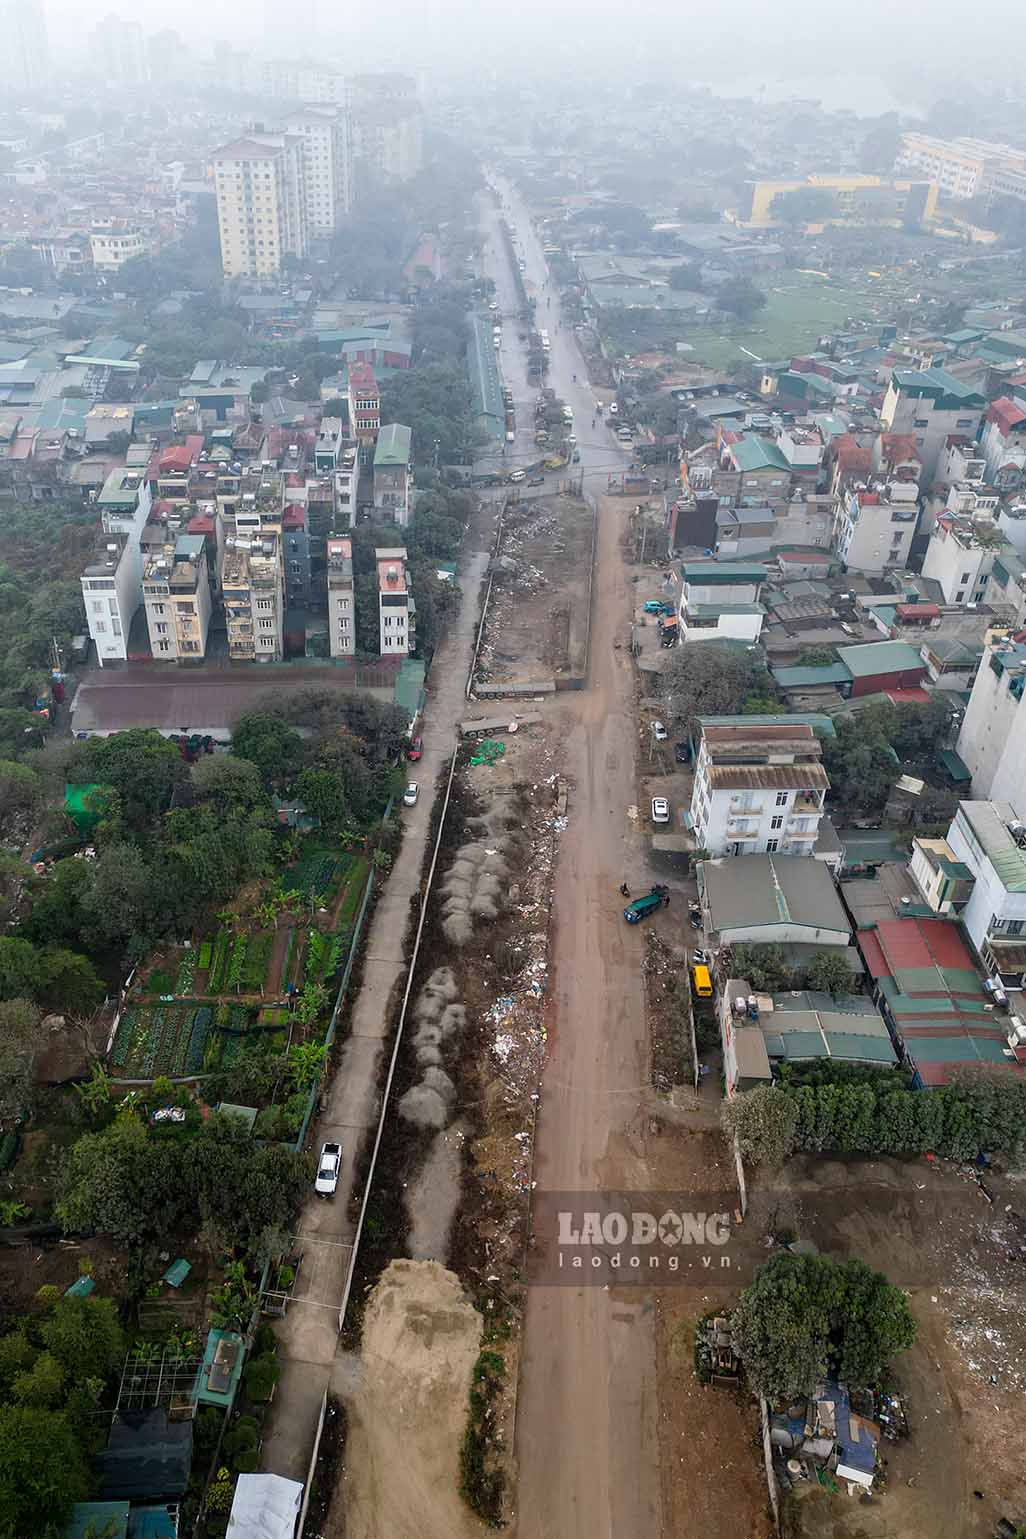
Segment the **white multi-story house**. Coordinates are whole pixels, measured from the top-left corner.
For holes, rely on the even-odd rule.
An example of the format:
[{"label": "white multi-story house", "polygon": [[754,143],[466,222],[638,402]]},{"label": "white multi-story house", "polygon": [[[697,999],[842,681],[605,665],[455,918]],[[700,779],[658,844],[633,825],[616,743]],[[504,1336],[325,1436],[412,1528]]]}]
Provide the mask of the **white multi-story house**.
[{"label": "white multi-story house", "polygon": [[1026,644],[1002,639],[990,644],[979,667],[957,741],[957,751],[971,773],[974,798],[1000,801],[1023,800],[1023,767],[1026,762],[1026,711],[1023,707],[1023,697],[1026,692]]},{"label": "white multi-story house", "polygon": [[985,397],[942,368],[928,368],[916,370],[894,370],[880,412],[881,420],[887,432],[914,436],[916,449],[922,461],[924,483],[929,486],[935,478],[940,457],[950,435],[976,436],[987,402]]},{"label": "white multi-story house", "polygon": [[919,513],[918,486],[914,480],[873,481],[855,482],[839,494],[836,504],[833,543],[834,550],[847,570],[879,575],[889,568],[902,569],[907,566],[910,547],[916,531]]},{"label": "white multi-story house", "polygon": [[128,262],[137,258],[149,255],[152,249],[151,241],[139,226],[125,220],[112,220],[94,226],[90,231],[89,239],[94,269],[99,273],[115,273]]},{"label": "white multi-story house", "polygon": [[152,655],[155,659],[180,662],[200,662],[205,655],[212,607],[205,541],[202,535],[184,534],[147,555],[143,571],[143,597]]},{"label": "white multi-story house", "polygon": [[946,605],[974,605],[983,602],[989,576],[1001,541],[992,524],[978,522],[972,518],[954,513],[947,513],[939,517],[930,538],[922,569],[922,576],[939,582]]},{"label": "white multi-story house", "polygon": [[276,277],[287,255],[305,256],[308,245],[307,202],[305,184],[305,151],[302,136],[290,133],[270,134],[254,131],[216,151],[212,159],[218,213],[222,266],[225,277]]},{"label": "white multi-story house", "polygon": [[406,566],[407,551],[404,547],[377,548],[375,554],[377,565],[379,597],[379,649],[382,656],[409,655],[415,648],[415,604],[409,588]]},{"label": "white multi-story house", "polygon": [[821,762],[822,747],[809,724],[748,725],[740,724],[728,726],[703,725],[697,759],[690,816],[698,844],[713,856],[765,854],[813,855],[818,836],[829,779]]},{"label": "white multi-story house", "polygon": [[991,971],[1020,974],[1026,969],[1026,823],[1019,819],[1011,802],[985,801],[961,801],[946,838],[955,857],[973,878],[972,892],[961,911],[961,920],[978,953]]},{"label": "white multi-story house", "polygon": [[734,639],[753,643],[759,640],[766,609],[759,601],[759,594],[769,574],[765,566],[742,562],[684,561],[681,567],[681,591],[678,605],[680,638],[682,642],[717,639]]},{"label": "white multi-story house", "polygon": [[286,129],[301,138],[304,163],[304,192],[309,236],[329,236],[336,228],[341,218],[350,211],[352,200],[352,165],[349,120],[343,108],[328,104],[306,105],[286,119]]},{"label": "white multi-story house", "polygon": [[350,538],[329,537],[326,542],[329,644],[331,657],[345,657],[354,655],[356,644],[355,599],[353,577],[352,543]]},{"label": "white multi-story house", "polygon": [[81,583],[89,634],[95,645],[99,664],[126,660],[131,625],[141,599],[141,556],[138,536],[101,531],[92,559],[82,572]]},{"label": "white multi-story house", "polygon": [[1018,494],[1026,484],[1026,410],[1019,401],[1003,395],[989,405],[980,438],[979,449],[984,458],[986,478],[1002,495]]}]

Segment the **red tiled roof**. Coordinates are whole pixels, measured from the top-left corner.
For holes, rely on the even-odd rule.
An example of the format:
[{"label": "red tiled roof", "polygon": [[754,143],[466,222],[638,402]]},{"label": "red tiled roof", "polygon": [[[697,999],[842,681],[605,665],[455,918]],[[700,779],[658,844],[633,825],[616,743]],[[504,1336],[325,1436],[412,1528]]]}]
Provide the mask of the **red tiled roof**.
[{"label": "red tiled roof", "polygon": [[211,514],[200,514],[194,516],[189,520],[186,531],[190,534],[212,534],[214,530],[214,522]]},{"label": "red tiled roof", "polygon": [[306,518],[306,511],[300,504],[291,504],[285,507],[282,522],[285,529],[300,529],[305,528]]},{"label": "red tiled roof", "polygon": [[162,452],[158,461],[158,469],[160,473],[165,473],[178,470],[185,471],[189,469],[192,463],[192,454],[187,443],[180,445],[173,445]]},{"label": "red tiled roof", "polygon": [[928,702],[932,696],[923,688],[913,687],[914,688],[894,689],[884,691],[892,702],[896,704],[909,703],[923,704]]},{"label": "red tiled roof", "polygon": [[930,603],[901,603],[896,606],[896,616],[901,619],[920,619],[925,620],[940,617],[940,607]]},{"label": "red tiled roof", "polygon": [[1017,403],[1007,396],[1002,396],[993,401],[986,412],[987,420],[998,425],[1006,437],[1016,427],[1026,422],[1026,412]]}]

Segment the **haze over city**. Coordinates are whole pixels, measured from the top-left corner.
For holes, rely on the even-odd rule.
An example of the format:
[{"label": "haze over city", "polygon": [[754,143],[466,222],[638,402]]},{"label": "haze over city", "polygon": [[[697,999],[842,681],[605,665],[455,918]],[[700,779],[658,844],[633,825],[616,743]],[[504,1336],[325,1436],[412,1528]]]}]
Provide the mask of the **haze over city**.
[{"label": "haze over city", "polygon": [[5,66],[0,115],[0,1539],[595,1539],[1024,1539],[1026,930],[1026,111],[1017,14],[1005,0],[975,17],[946,6],[585,5],[221,5],[0,0]]}]

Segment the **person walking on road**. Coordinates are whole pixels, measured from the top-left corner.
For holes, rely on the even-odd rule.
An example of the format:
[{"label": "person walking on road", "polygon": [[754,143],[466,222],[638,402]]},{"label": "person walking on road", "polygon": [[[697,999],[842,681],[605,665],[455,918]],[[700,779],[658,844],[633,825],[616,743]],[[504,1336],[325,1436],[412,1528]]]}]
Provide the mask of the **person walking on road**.
[{"label": "person walking on road", "polygon": [[630,890],[625,880],[621,885],[620,890],[620,894],[625,897],[630,897]]}]

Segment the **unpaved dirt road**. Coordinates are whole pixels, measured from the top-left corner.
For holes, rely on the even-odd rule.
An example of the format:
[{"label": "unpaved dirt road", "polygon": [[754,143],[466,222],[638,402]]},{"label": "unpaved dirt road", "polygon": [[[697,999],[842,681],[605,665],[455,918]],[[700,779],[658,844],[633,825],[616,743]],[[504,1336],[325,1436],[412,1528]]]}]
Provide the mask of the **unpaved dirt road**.
[{"label": "unpaved dirt road", "polygon": [[[561,838],[554,892],[548,1061],[544,1075],[537,1136],[535,1176],[538,1189],[576,1191],[644,1187],[643,1133],[648,1059],[641,975],[643,935],[623,925],[620,881],[641,881],[644,855],[626,814],[634,799],[634,750],[637,734],[629,660],[612,642],[626,630],[630,604],[629,583],[619,548],[625,505],[600,499],[589,679],[584,693],[563,696],[558,716],[565,774],[574,786],[567,829]],[[651,1300],[635,1292],[618,1296],[599,1286],[532,1287],[528,1291],[517,1424],[517,1533],[525,1539],[656,1539],[662,1529],[657,1412],[655,1318]],[[591,414],[586,369],[571,332],[554,329],[549,382],[584,422]],[[555,320],[559,307],[525,209],[512,189],[503,183],[510,219],[525,257],[528,280],[549,303],[538,307]],[[600,427],[581,442],[585,486],[604,486],[611,459],[621,458],[612,436]]]},{"label": "unpaved dirt road", "polygon": [[[576,1191],[645,1187],[642,1133],[648,1057],[641,980],[643,932],[623,924],[619,883],[637,877],[642,856],[626,816],[633,799],[635,725],[629,664],[611,647],[615,620],[627,617],[628,585],[618,546],[621,514],[614,504],[604,504],[600,516],[595,614],[602,617],[593,645],[590,685],[564,712],[565,770],[574,786],[568,826],[561,840],[554,893],[549,1041],[538,1127],[535,1174],[538,1189]],[[594,1286],[528,1289],[518,1424],[518,1532],[522,1539],[583,1539],[594,1534],[621,1539],[658,1535],[661,1529],[654,1320],[651,1300]]]}]

